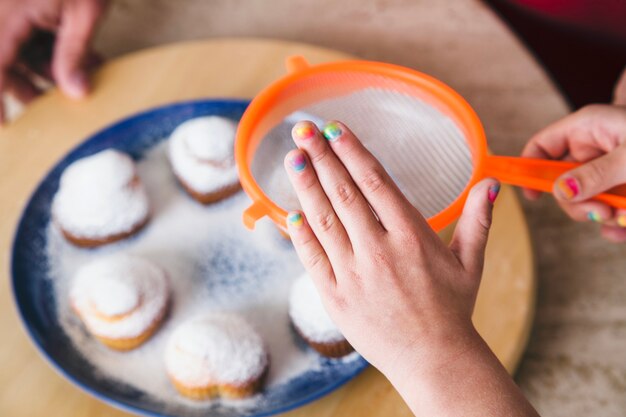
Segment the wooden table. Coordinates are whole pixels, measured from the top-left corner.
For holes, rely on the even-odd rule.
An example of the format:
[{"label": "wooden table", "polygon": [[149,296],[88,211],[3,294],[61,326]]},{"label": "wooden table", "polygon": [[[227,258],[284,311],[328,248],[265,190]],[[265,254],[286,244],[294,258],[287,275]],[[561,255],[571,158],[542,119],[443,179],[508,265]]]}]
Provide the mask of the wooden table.
[{"label": "wooden table", "polygon": [[[429,73],[450,84],[468,99],[483,120],[492,149],[497,153],[517,154],[530,134],[568,112],[563,101],[537,64],[501,22],[479,0],[392,0],[384,2],[348,0],[339,3],[329,0],[303,3],[284,0],[273,1],[271,9],[266,3],[241,0],[184,0],[176,2],[165,0],[116,0],[95,44],[108,57],[167,42],[213,36],[268,36],[308,42],[339,49],[364,58],[382,60],[409,66]],[[18,214],[32,188],[48,167],[85,134],[131,111],[168,101],[173,89],[179,98],[198,97],[209,91],[190,90],[187,81],[177,77],[162,94],[154,90],[149,99],[123,91],[99,91],[85,103],[73,103],[59,97],[44,97],[72,116],[73,135],[67,135],[63,127],[38,102],[27,114],[36,114],[49,122],[45,127],[29,126],[26,118],[0,135],[0,260],[8,271],[8,246]],[[6,342],[0,344],[0,415],[23,416],[45,415],[56,416],[119,416],[123,414],[102,405],[69,385],[38,358],[19,326],[7,292],[7,273],[3,272],[0,290],[0,333]],[[584,381],[578,362],[568,360],[576,355],[551,337],[551,330],[579,303],[568,304],[558,293],[558,249],[549,247],[550,238],[569,225],[547,201],[532,207],[532,225],[538,235],[540,270],[548,281],[548,294],[539,299],[544,314],[540,316],[539,342],[531,346],[532,354],[529,365],[522,368],[522,388],[546,411],[565,408],[572,411],[583,400],[589,384],[577,390],[571,383],[567,394],[556,388],[558,376]],[[373,415],[410,415],[393,390],[373,369],[345,388],[293,415],[313,413],[325,416],[346,414]],[[577,235],[571,230],[563,243],[574,257],[565,273],[578,290],[591,268],[579,268],[586,258],[583,249],[575,249]],[[146,73],[126,72],[127,86],[162,82],[162,76],[175,69],[177,64],[160,61]],[[211,94],[248,95],[263,82],[232,85],[227,78],[222,88],[211,90]],[[238,54],[234,75],[254,71],[244,64],[258,57],[256,51]],[[119,107],[95,114],[87,110],[103,100],[117,100],[125,98]],[[277,61],[268,66],[268,79],[282,74],[281,57],[276,54]],[[314,61],[338,56],[319,50],[308,58]],[[587,372],[599,386],[594,392],[601,393],[602,375]],[[97,78],[103,81],[117,73],[112,66]],[[499,207],[514,197],[506,190],[499,201]],[[602,259],[611,261],[620,254],[613,250]],[[195,62],[210,62],[213,56],[205,54]],[[501,277],[509,276],[509,270],[497,270]],[[585,238],[593,238],[588,227],[583,231]],[[611,351],[602,349],[610,364]],[[203,75],[210,78],[214,73],[209,69]],[[557,300],[557,309],[546,305]],[[546,368],[552,377],[541,376]],[[559,354],[555,366],[550,359]],[[510,358],[520,354],[512,349]],[[595,253],[603,247],[595,243]],[[583,333],[595,329],[586,327]]]}]

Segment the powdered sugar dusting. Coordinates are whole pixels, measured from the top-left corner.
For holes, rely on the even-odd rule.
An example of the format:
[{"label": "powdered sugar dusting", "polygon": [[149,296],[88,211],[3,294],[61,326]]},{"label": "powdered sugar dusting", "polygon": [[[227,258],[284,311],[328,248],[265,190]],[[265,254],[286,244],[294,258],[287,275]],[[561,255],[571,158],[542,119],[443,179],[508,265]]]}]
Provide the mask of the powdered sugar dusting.
[{"label": "powdered sugar dusting", "polygon": [[169,139],[170,145],[169,154],[173,170],[185,183],[196,191],[203,193],[215,192],[238,181],[236,166],[234,162],[233,150],[236,126],[230,119],[214,116],[208,116],[191,119],[183,123],[174,130]]},{"label": "powdered sugar dusting", "polygon": [[[76,274],[72,284],[70,296],[72,305],[79,311],[82,319],[91,332],[97,335],[116,339],[137,337],[147,330],[161,315],[167,304],[169,294],[165,273],[152,263],[137,257],[115,255],[95,260],[81,267]],[[121,315],[125,317],[114,317]]]},{"label": "powdered sugar dusting", "polygon": [[52,212],[55,219],[64,230],[79,238],[104,238],[129,231],[144,221],[149,214],[149,202],[142,183],[134,180],[136,176],[134,163],[129,156],[115,150],[106,150],[77,161],[66,169],[60,179],[60,187],[53,201]]},{"label": "powdered sugar dusting", "polygon": [[226,384],[233,385],[242,384],[259,378],[268,364],[268,360],[263,341],[252,326],[237,315],[214,313],[193,318],[180,325],[171,336],[166,349],[165,360],[168,374],[180,382],[191,387],[204,387],[214,384]]},{"label": "powdered sugar dusting", "polygon": [[[212,402],[194,402],[181,397],[168,381],[164,360],[167,341],[178,325],[191,318],[213,312],[233,312],[239,314],[255,328],[265,343],[271,361],[266,387],[278,389],[291,379],[311,370],[320,370],[326,360],[299,343],[290,327],[288,308],[289,291],[294,278],[302,274],[303,270],[290,243],[281,236],[269,220],[259,222],[254,233],[244,229],[240,215],[250,203],[243,192],[211,206],[202,206],[187,196],[177,184],[167,159],[167,143],[163,142],[147,152],[137,166],[139,174],[147,189],[152,205],[152,218],[148,226],[134,237],[118,243],[93,250],[84,250],[68,244],[55,227],[49,226],[47,241],[50,276],[53,281],[59,321],[77,349],[107,379],[113,379],[137,388],[178,410],[182,407],[208,407]],[[130,254],[149,260],[165,270],[169,279],[172,301],[169,316],[154,336],[140,347],[130,352],[115,352],[101,345],[89,335],[71,309],[68,297],[71,279],[79,268],[91,261],[113,254]],[[247,400],[235,402],[237,407],[252,407],[264,397],[260,395]],[[358,359],[358,355],[350,355],[341,362]]]},{"label": "powdered sugar dusting", "polygon": [[335,342],[344,340],[343,335],[331,319],[324,307],[318,292],[309,276],[305,273],[298,278],[294,283],[291,290],[289,302],[289,314],[294,324],[302,334],[312,341],[323,343],[326,342]]}]

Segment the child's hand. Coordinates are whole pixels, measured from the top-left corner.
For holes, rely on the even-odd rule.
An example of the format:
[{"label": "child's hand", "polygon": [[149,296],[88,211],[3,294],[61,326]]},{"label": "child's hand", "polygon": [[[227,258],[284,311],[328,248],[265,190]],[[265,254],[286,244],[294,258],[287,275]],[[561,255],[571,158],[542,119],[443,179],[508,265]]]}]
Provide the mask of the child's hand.
[{"label": "child's hand", "polygon": [[385,372],[407,365],[407,357],[440,355],[446,361],[448,353],[454,356],[471,347],[476,336],[471,319],[483,266],[483,257],[491,220],[492,204],[499,190],[499,184],[491,179],[479,183],[472,191],[450,247],[446,247],[420,214],[405,198],[379,163],[343,124],[329,123],[322,134],[312,122],[300,122],[293,128],[293,138],[300,149],[290,152],[285,159],[285,165],[303,208],[304,216],[297,212],[290,213],[287,219],[289,232],[301,260],[314,280],[329,313],[351,344],[370,362]]},{"label": "child's hand", "polygon": [[[563,175],[556,181],[554,194],[560,206],[573,219],[579,221],[594,221],[602,223],[602,235],[611,241],[620,242],[626,241],[626,210],[616,210],[603,203],[589,200],[594,196],[620,184],[626,183],[626,108],[618,106],[604,105],[592,105],[584,108],[560,120],[536,134],[529,142],[522,153],[522,157],[542,158],[586,162],[587,163]],[[539,193],[525,189],[525,195],[531,199],[537,198]]]},{"label": "child's hand", "polygon": [[343,124],[332,122],[325,126],[323,136],[312,122],[300,122],[293,128],[293,136],[298,148],[287,155],[285,165],[305,213],[292,212],[287,216],[288,230],[300,258],[313,280],[330,315],[356,350],[388,377],[416,415],[459,416],[538,416],[473,327],[471,319],[482,271],[485,247],[491,221],[492,205],[499,191],[499,183],[492,179],[483,180],[472,189],[449,247],[445,246],[416,209],[407,201],[380,164]]}]

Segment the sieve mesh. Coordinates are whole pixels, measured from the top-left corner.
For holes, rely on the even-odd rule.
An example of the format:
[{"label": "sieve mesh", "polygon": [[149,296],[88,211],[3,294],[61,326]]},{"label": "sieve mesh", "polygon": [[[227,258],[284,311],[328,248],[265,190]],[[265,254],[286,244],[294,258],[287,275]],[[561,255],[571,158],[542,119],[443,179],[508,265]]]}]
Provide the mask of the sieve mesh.
[{"label": "sieve mesh", "polygon": [[373,83],[377,87],[361,86],[347,88],[343,94],[325,99],[318,98],[330,95],[324,84],[311,79],[308,86],[298,86],[297,91],[315,91],[315,99],[285,117],[265,135],[258,145],[251,164],[252,173],[264,193],[278,205],[286,209],[297,209],[299,205],[283,167],[283,156],[294,147],[291,137],[291,128],[298,120],[311,120],[320,127],[327,120],[338,120],[350,127],[360,140],[381,162],[413,205],[426,217],[431,217],[449,206],[465,188],[471,176],[473,167],[472,155],[463,133],[452,119],[417,94],[410,94],[379,82]]}]

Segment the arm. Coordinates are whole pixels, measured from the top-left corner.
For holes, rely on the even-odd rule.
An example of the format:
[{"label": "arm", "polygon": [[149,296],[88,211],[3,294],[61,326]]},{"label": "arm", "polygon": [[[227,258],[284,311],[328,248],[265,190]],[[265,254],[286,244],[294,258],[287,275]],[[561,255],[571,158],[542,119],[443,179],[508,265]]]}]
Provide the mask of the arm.
[{"label": "arm", "polygon": [[535,412],[474,328],[471,319],[483,266],[484,252],[491,220],[492,207],[499,190],[498,182],[490,178],[477,184],[471,192],[449,248],[440,240],[417,210],[408,202],[381,165],[343,124],[332,122],[321,133],[312,122],[300,122],[294,127],[293,136],[298,149],[287,154],[285,166],[303,208],[303,213],[295,212],[288,215],[288,229],[298,255],[312,278],[330,315],[356,350],[388,377],[416,415],[457,416],[537,416]]}]

